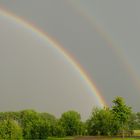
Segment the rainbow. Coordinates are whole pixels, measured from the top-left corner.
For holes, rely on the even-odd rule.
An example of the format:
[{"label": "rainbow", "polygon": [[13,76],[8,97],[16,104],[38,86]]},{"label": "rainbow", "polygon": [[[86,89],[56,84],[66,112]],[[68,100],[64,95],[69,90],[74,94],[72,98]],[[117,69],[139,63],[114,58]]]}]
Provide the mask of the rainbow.
[{"label": "rainbow", "polygon": [[77,1],[67,1],[68,4],[76,9],[79,14],[85,18],[85,19],[88,23],[89,25],[90,23],[91,27],[93,27],[94,31],[95,29],[96,31],[104,40],[108,45],[108,46],[114,53],[115,54],[116,54],[118,58],[120,58],[126,71],[128,71],[130,77],[134,83],[137,89],[140,91],[140,78],[139,80],[138,76],[135,71],[131,64],[129,63],[127,57],[123,51],[116,42],[111,36],[102,26],[98,21],[97,23],[96,16],[91,15],[89,11],[88,12],[88,8],[84,6],[85,5],[81,3],[83,2]]},{"label": "rainbow", "polygon": [[26,28],[35,34],[39,37],[48,42],[49,42],[52,47],[58,51],[58,53],[60,53],[68,62],[68,63],[72,65],[75,70],[79,73],[81,77],[85,82],[86,84],[95,96],[97,99],[97,100],[101,106],[102,107],[107,105],[105,101],[96,87],[96,86],[90,78],[86,73],[85,71],[80,65],[73,57],[73,56],[68,53],[56,40],[52,38],[45,32],[44,32],[33,24],[24,19],[19,17],[12,13],[2,8],[0,8],[0,16],[3,16],[16,23],[17,24],[18,24]]}]

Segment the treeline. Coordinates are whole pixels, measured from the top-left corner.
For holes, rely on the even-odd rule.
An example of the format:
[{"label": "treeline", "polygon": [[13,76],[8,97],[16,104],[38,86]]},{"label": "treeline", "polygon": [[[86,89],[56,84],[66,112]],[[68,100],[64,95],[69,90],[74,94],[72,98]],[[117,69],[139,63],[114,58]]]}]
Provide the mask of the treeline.
[{"label": "treeline", "polygon": [[47,139],[47,137],[61,137],[68,136],[89,135],[117,135],[120,133],[125,134],[123,133],[127,131],[132,133],[134,129],[140,129],[140,113],[133,113],[131,108],[125,104],[124,98],[118,97],[113,101],[113,105],[111,108],[105,107],[101,109],[102,108],[94,108],[88,120],[84,122],[81,119],[81,117],[79,113],[74,111],[70,111],[63,113],[59,119],[52,115],[47,113],[39,113],[33,110],[25,110],[17,112],[1,112],[0,115],[0,139]]}]

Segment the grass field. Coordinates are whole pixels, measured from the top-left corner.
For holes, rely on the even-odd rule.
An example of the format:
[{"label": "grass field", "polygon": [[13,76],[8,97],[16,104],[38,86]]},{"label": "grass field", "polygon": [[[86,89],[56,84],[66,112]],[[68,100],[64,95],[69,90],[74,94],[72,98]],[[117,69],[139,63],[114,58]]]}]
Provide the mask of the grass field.
[{"label": "grass field", "polygon": [[125,139],[119,138],[114,138],[110,140],[138,140],[138,138],[123,138]]},{"label": "grass field", "polygon": [[121,138],[106,138],[108,139],[105,138],[103,139],[96,139],[99,140],[138,140],[138,138],[123,138],[125,139]]},{"label": "grass field", "polygon": [[134,136],[140,136],[140,130],[134,130]]},{"label": "grass field", "polygon": [[123,138],[125,139],[119,138],[114,138],[111,140],[138,140],[138,138]]},{"label": "grass field", "polygon": [[75,138],[71,137],[59,138],[49,137],[48,140],[75,140],[73,139]]},{"label": "grass field", "polygon": [[[48,138],[48,140],[74,140],[76,139],[69,137],[71,138],[66,137],[68,138]],[[93,139],[95,138],[91,139],[90,140],[121,140],[123,139],[121,138],[105,138],[101,139],[103,138],[99,139],[98,138],[96,139],[97,138]],[[124,139],[122,140],[138,140],[138,138],[126,138]],[[89,140],[89,139],[85,139],[87,138],[83,139],[80,140]],[[81,139],[77,139],[79,140]]]}]

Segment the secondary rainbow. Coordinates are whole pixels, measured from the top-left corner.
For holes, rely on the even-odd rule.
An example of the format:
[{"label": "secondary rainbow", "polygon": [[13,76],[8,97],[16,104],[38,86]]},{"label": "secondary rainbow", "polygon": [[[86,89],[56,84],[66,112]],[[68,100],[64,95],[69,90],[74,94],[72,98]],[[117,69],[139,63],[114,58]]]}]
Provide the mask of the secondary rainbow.
[{"label": "secondary rainbow", "polygon": [[97,22],[96,16],[95,16],[91,14],[90,13],[89,9],[82,4],[82,2],[78,1],[67,1],[70,6],[74,7],[81,16],[83,16],[90,26],[93,27],[94,31],[95,29],[96,31],[104,40],[108,45],[108,46],[114,53],[115,54],[121,59],[121,63],[122,62],[125,69],[129,73],[130,77],[136,86],[136,87],[140,92],[140,79],[137,77],[139,77],[136,73],[132,66],[129,62],[124,52],[123,53],[123,49],[121,49],[117,43],[111,36],[101,25],[99,22]]},{"label": "secondary rainbow", "polygon": [[0,8],[0,16],[2,16],[6,17],[10,20],[16,23],[21,25],[31,31],[36,34],[41,38],[44,40],[48,41],[52,47],[54,47],[60,54],[64,56],[64,57],[78,72],[81,76],[81,77],[85,82],[90,89],[95,95],[97,99],[101,106],[105,106],[107,105],[105,101],[98,90],[93,82],[90,78],[86,73],[84,70],[76,60],[59,44],[57,44],[59,43],[55,41],[57,40],[52,39],[47,33],[42,31],[42,30],[38,28],[33,24],[27,21],[22,18],[19,17],[8,11],[3,9],[4,8]]}]

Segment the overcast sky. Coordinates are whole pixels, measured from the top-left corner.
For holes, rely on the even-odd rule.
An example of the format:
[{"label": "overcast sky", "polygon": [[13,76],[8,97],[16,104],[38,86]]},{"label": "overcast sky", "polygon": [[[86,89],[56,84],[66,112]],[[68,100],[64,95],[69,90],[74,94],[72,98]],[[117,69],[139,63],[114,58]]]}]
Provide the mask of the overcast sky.
[{"label": "overcast sky", "polygon": [[[128,104],[138,111],[140,103],[139,101],[140,95],[139,83],[138,82],[140,78],[140,68],[139,53],[140,49],[139,36],[140,32],[139,30],[140,20],[139,15],[140,11],[139,7],[140,5],[140,1],[136,0],[116,0],[78,0],[76,1],[72,0],[68,1],[64,0],[18,0],[0,0],[0,6],[4,7],[18,16],[22,17],[31,22],[54,38],[66,49],[73,55],[86,71],[88,74],[96,84],[97,87],[100,91],[102,96],[103,96],[109,105],[115,96],[123,96],[126,100]],[[86,113],[87,108],[92,105],[97,103],[88,96],[84,102],[89,102],[88,106],[83,106],[86,104],[82,104],[84,98],[82,96],[77,104],[73,104],[72,109],[75,108],[85,114],[92,108],[91,106]],[[68,69],[62,79],[65,79],[65,83],[74,73],[73,70],[66,68]],[[60,111],[66,110],[68,105],[70,109],[71,103],[70,103]],[[79,92],[75,98],[73,95],[73,99],[78,100]],[[73,85],[69,83],[70,87],[67,89],[72,89]],[[1,56],[1,65],[3,62],[3,56]],[[47,108],[50,112],[54,107],[50,108]],[[55,61],[55,64],[58,64],[62,62]],[[66,94],[70,97],[70,92]],[[19,33],[22,39],[22,33]],[[4,85],[2,79],[0,82]],[[85,87],[81,85],[84,83],[81,83],[80,87]],[[84,95],[87,91],[83,92],[83,96]],[[1,108],[5,109],[6,105]],[[29,55],[34,56],[34,53]],[[51,91],[51,90],[43,88],[46,90]],[[20,43],[23,47],[22,41]],[[64,73],[62,69],[59,70]],[[5,74],[4,71],[1,75]],[[0,91],[3,92],[4,88]],[[80,90],[77,87],[76,90]],[[53,93],[57,92],[53,90]],[[51,112],[53,113],[56,111],[56,110]],[[30,42],[26,47],[29,46]],[[24,60],[22,63],[25,64]],[[1,32],[0,36],[2,36]],[[71,77],[71,81],[73,80]],[[22,91],[25,92],[26,90]],[[2,22],[1,25],[2,28]]]}]

